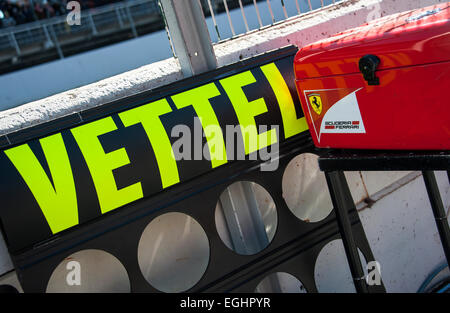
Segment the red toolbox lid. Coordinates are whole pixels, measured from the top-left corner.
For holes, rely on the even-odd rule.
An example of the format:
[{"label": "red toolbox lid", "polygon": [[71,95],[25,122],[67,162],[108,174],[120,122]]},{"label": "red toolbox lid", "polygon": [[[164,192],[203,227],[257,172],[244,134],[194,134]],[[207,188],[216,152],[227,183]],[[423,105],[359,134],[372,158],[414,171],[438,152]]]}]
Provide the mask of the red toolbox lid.
[{"label": "red toolbox lid", "polygon": [[324,40],[315,43],[300,49],[295,58],[294,64],[296,79],[305,79],[355,73],[359,73],[359,59],[365,55],[370,54],[378,56],[381,62],[377,70],[450,61],[450,2],[441,4],[388,16],[363,25],[357,28],[346,31]]}]

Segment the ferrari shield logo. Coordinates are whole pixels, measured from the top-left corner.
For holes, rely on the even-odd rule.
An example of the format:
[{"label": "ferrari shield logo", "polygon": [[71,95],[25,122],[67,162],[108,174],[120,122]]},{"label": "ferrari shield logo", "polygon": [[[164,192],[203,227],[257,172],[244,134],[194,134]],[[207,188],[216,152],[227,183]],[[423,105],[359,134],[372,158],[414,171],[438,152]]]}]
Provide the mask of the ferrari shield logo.
[{"label": "ferrari shield logo", "polygon": [[312,94],[308,96],[308,97],[310,104],[310,105],[317,114],[320,115],[322,112],[322,100],[319,94]]}]

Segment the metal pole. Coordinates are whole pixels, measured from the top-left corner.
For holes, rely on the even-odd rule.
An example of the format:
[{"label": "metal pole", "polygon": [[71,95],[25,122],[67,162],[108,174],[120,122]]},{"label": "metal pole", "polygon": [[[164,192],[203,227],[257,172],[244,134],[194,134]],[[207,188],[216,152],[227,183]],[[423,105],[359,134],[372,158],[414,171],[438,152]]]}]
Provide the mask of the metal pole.
[{"label": "metal pole", "polygon": [[247,21],[244,10],[242,3],[242,2],[243,1],[239,0],[239,4],[243,18],[246,29],[246,32],[249,32],[249,29]]},{"label": "metal pole", "polygon": [[255,196],[248,183],[236,182],[227,188],[221,195],[219,199],[229,232],[233,249],[239,254],[250,255],[255,253],[255,251],[261,251],[270,243],[260,214]]},{"label": "metal pole", "polygon": [[256,2],[256,0],[253,0],[254,6],[256,10],[258,20],[260,28],[264,27],[263,26],[262,21],[260,15],[260,14],[258,6]]},{"label": "metal pole", "polygon": [[48,25],[52,39],[53,43],[54,43],[60,59],[63,59],[64,57],[63,53],[61,48],[57,37],[53,27],[53,24],[48,24]]},{"label": "metal pole", "polygon": [[94,36],[97,35],[98,32],[97,31],[93,18],[91,13],[88,14],[88,19],[89,19],[92,30],[92,33]]},{"label": "metal pole", "polygon": [[178,57],[184,77],[192,76],[210,70],[217,68],[217,62],[203,12],[199,0],[188,1],[182,0],[161,0],[161,5],[173,43],[175,51]]},{"label": "metal pole", "polygon": [[288,18],[288,15],[286,10],[285,5],[283,0],[281,0],[281,3],[284,14],[286,19]]},{"label": "metal pole", "polygon": [[[49,34],[48,30],[45,24],[43,24],[42,27],[44,33],[47,40],[46,44],[46,48],[50,46],[53,47],[54,45],[53,41],[50,35]],[[48,42],[48,46],[47,44]]]},{"label": "metal pole", "polygon": [[16,40],[15,36],[13,32],[10,32],[9,35],[10,43],[12,44],[16,51],[17,56],[20,56],[21,52],[20,48]]},{"label": "metal pole", "polygon": [[270,2],[270,0],[267,0],[268,8],[271,16],[272,22],[273,25],[275,23],[275,19],[274,16]]},{"label": "metal pole", "polygon": [[295,1],[296,5],[297,11],[300,16],[301,12],[300,6],[298,0]]},{"label": "metal pole", "polygon": [[213,22],[218,38],[219,42],[221,39],[217,23],[215,17],[214,11],[211,2],[211,0],[207,0],[207,1],[209,8],[210,12]]},{"label": "metal pole", "polygon": [[435,175],[433,171],[423,171],[423,177],[426,187],[438,230],[440,237],[442,245],[448,264],[450,264],[450,231],[445,210],[443,204],[440,194],[438,186],[436,180]]},{"label": "metal pole", "polygon": [[368,293],[368,287],[365,281],[365,276],[359,256],[351,225],[348,214],[348,210],[352,207],[356,210],[354,207],[354,203],[343,172],[339,171],[335,171],[331,172],[325,172],[326,178],[333,204],[335,209],[336,217],[350,268],[356,290],[359,293]]},{"label": "metal pole", "polygon": [[234,29],[230,15],[227,3],[227,0],[223,0],[224,5],[228,19],[230,27],[232,32],[232,36],[235,36],[235,32]]},{"label": "metal pole", "polygon": [[130,12],[129,5],[129,4],[127,1],[125,4],[125,8],[127,16],[129,20],[129,21],[132,31],[133,36],[136,37],[138,36],[137,32],[132,16]]},{"label": "metal pole", "polygon": [[115,9],[116,15],[118,19],[119,25],[121,29],[124,27],[122,19],[121,14],[119,11],[119,9],[117,6]]},{"label": "metal pole", "polygon": [[[258,207],[257,200],[251,185],[246,182],[235,182],[222,193],[219,199],[221,211],[226,222],[229,237],[233,250],[239,254],[250,255],[262,250],[270,243],[269,239],[267,235],[262,217]],[[262,289],[275,293],[281,293],[281,288],[279,278],[273,275],[263,283]]]},{"label": "metal pole", "polygon": [[175,51],[173,41],[167,25],[168,25],[166,17],[163,8],[162,10],[162,5],[160,0],[158,0],[158,4],[163,21],[165,26],[165,30],[168,38],[172,53],[174,58],[178,58]]}]

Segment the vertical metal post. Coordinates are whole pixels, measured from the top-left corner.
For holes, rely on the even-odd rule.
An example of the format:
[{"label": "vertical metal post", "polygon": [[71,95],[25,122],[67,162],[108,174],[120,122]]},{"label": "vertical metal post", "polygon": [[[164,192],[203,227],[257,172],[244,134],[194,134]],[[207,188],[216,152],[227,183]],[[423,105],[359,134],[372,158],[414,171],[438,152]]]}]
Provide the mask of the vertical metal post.
[{"label": "vertical metal post", "polygon": [[440,194],[438,186],[436,180],[435,175],[433,171],[423,171],[423,177],[426,187],[438,230],[440,237],[442,245],[448,264],[450,264],[450,231],[445,210],[443,204]]},{"label": "vertical metal post", "polygon": [[27,30],[28,37],[32,37],[32,35],[31,31],[29,27],[27,27],[26,32]]},{"label": "vertical metal post", "polygon": [[273,25],[275,22],[275,20],[271,5],[270,0],[267,0],[267,3],[270,14],[271,15],[272,23]]},{"label": "vertical metal post", "polygon": [[[219,198],[220,204],[227,228],[230,242],[234,251],[240,254],[252,254],[265,248],[270,242],[266,232],[265,227],[252,185],[247,182],[235,182],[226,189]],[[261,287],[269,292],[281,292],[280,282],[278,277],[272,275],[269,279],[265,281]]]},{"label": "vertical metal post", "polygon": [[242,254],[252,254],[256,251],[260,251],[268,245],[269,241],[262,218],[260,214],[255,196],[251,188],[248,183],[236,182],[227,188],[222,194],[219,199],[224,215],[229,232],[232,246],[237,253]]},{"label": "vertical metal post", "polygon": [[339,171],[335,171],[331,172],[325,172],[326,178],[336,215],[337,220],[343,243],[356,290],[359,293],[368,293],[368,287],[365,281],[365,276],[354,237],[348,214],[348,210],[353,207],[356,210],[354,203],[343,172]]},{"label": "vertical metal post", "polygon": [[57,37],[53,28],[53,26],[52,24],[48,24],[49,28],[52,39],[52,40],[56,47],[56,49],[61,60],[62,58],[63,60],[64,56],[61,48]]},{"label": "vertical metal post", "polygon": [[118,6],[115,10],[117,18],[118,18],[119,25],[121,29],[124,27],[122,19],[121,14],[119,11],[119,10]]},{"label": "vertical metal post", "polygon": [[53,41],[50,35],[49,34],[48,30],[45,24],[43,24],[42,27],[43,31],[47,41],[46,41],[45,45],[46,49],[49,47],[53,47],[54,45]]},{"label": "vertical metal post", "polygon": [[226,13],[227,14],[228,20],[232,34],[232,36],[235,36],[235,32],[232,21],[230,15],[229,8],[228,10],[227,0],[223,0],[224,5]]},{"label": "vertical metal post", "polygon": [[256,0],[253,0],[254,6],[256,11],[259,24],[260,28],[264,27],[263,26],[262,20],[261,19],[259,10]]},{"label": "vertical metal post", "polygon": [[246,32],[249,32],[249,29],[247,21],[244,10],[242,3],[242,2],[243,1],[239,0],[239,4],[242,16],[243,16],[244,23],[246,28]]},{"label": "vertical metal post", "polygon": [[218,38],[219,42],[221,39],[217,23],[215,17],[214,11],[211,2],[211,0],[207,0],[207,1],[209,8],[210,12],[213,22]]},{"label": "vertical metal post", "polygon": [[298,0],[295,0],[296,6],[297,11],[300,16],[301,12],[300,6]]},{"label": "vertical metal post", "polygon": [[88,14],[88,19],[89,19],[92,30],[92,34],[95,35],[97,35],[98,32],[97,31],[93,18],[91,13]]},{"label": "vertical metal post", "polygon": [[217,62],[203,12],[199,0],[188,1],[182,0],[161,0],[162,7],[173,44],[181,66],[182,71],[185,77],[191,76],[217,68]]},{"label": "vertical metal post", "polygon": [[281,3],[284,14],[286,19],[288,18],[288,16],[285,5],[283,0],[281,0]]},{"label": "vertical metal post", "polygon": [[127,1],[125,4],[126,13],[129,21],[129,23],[131,27],[133,36],[136,37],[138,36],[137,31],[135,26],[134,21],[130,12],[129,5],[129,4]]},{"label": "vertical metal post", "polygon": [[15,36],[13,32],[10,32],[9,34],[9,38],[10,42],[15,49],[16,51],[17,56],[20,56],[21,52],[20,48],[16,40]]},{"label": "vertical metal post", "polygon": [[158,4],[160,11],[161,15],[163,19],[164,24],[166,33],[168,38],[172,53],[174,58],[178,58],[178,57],[174,48],[173,39],[172,41],[171,35],[168,28],[168,23],[166,19],[162,5],[160,0],[158,0]]}]

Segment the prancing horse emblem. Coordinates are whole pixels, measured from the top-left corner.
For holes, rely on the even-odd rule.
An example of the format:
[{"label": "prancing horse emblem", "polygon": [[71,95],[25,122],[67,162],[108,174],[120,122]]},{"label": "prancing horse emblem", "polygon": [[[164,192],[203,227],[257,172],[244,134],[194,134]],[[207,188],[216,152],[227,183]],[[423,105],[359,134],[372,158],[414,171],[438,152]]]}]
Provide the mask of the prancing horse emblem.
[{"label": "prancing horse emblem", "polygon": [[320,115],[322,112],[322,100],[319,94],[312,94],[308,96],[308,97],[310,104],[310,105],[317,114]]}]

